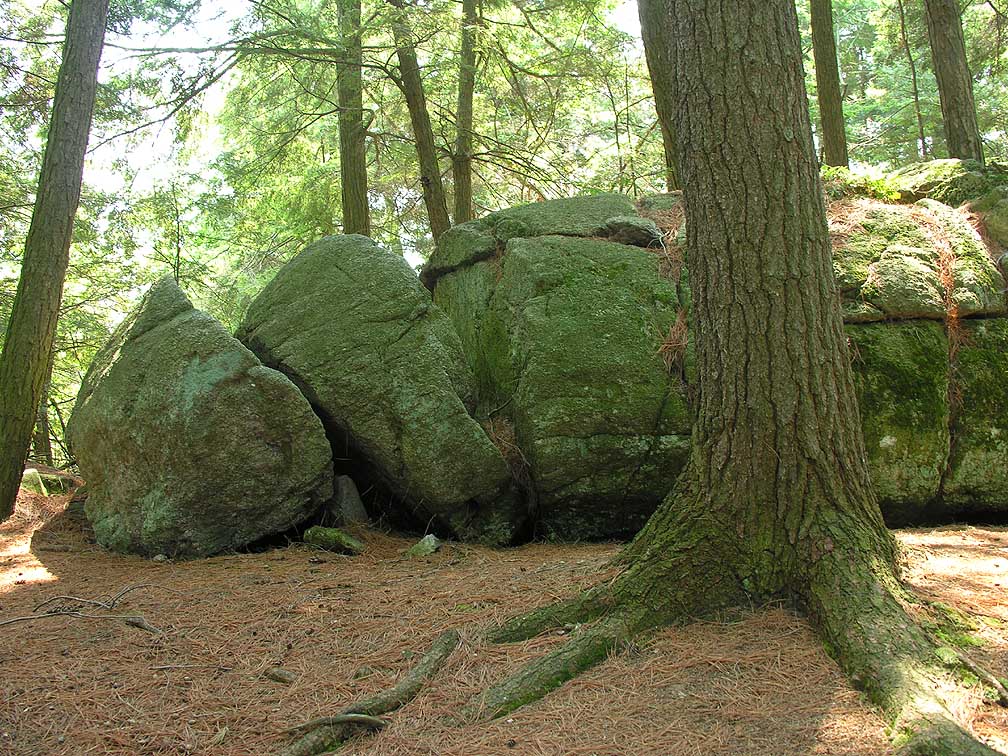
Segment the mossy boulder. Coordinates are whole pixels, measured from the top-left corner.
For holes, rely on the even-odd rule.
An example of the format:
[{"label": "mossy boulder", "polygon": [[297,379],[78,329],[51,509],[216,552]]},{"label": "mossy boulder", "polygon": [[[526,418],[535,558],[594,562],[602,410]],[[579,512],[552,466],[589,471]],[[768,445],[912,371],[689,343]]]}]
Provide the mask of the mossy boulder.
[{"label": "mossy boulder", "polygon": [[200,557],[238,548],[302,522],[320,508],[332,494],[332,459],[322,425],[296,387],[281,374],[266,367],[209,315],[196,310],[170,277],[156,283],[95,359],[83,383],[69,427],[69,436],[89,491],[85,509],[99,543],[112,550],[149,556]]},{"label": "mossy boulder", "polygon": [[268,365],[285,373],[301,388],[324,423],[337,459],[345,460],[340,471],[373,484],[387,496],[372,496],[372,505],[405,509],[418,525],[433,519],[461,538],[497,544],[508,543],[529,518],[524,502],[512,491],[510,470],[503,457],[470,413],[476,400],[472,373],[463,355],[459,338],[447,316],[435,304],[406,261],[364,236],[329,236],[309,246],[281,269],[251,305],[237,336]]},{"label": "mossy boulder", "polygon": [[956,408],[951,458],[943,493],[944,504],[951,512],[1008,512],[1008,319],[979,319],[959,322],[954,372]]},{"label": "mossy boulder", "polygon": [[897,189],[903,201],[914,202],[927,197],[954,207],[983,196],[996,186],[1008,184],[1008,170],[995,164],[984,166],[974,160],[938,159],[909,165],[887,176],[888,182]]},{"label": "mossy boulder", "polygon": [[940,244],[947,244],[951,254],[951,281],[950,304],[959,318],[1008,314],[1008,300],[1006,296],[1006,283],[990,252],[964,214],[944,204],[931,200],[922,200],[917,204],[930,213],[940,231]]},{"label": "mossy boulder", "polygon": [[[669,369],[660,351],[680,308],[675,282],[661,275],[658,254],[631,245],[573,236],[610,237],[649,244],[661,236],[652,222],[627,214],[626,204],[586,198],[592,221],[574,225],[569,217],[578,200],[544,203],[536,230],[555,229],[569,233],[497,239],[495,257],[483,260],[475,242],[468,263],[439,278],[434,299],[448,312],[459,331],[475,375],[478,395],[477,415],[512,428],[520,465],[527,468],[527,494],[536,505],[539,534],[556,539],[571,540],[627,535],[639,528],[659,503],[686,458],[691,424],[679,371]],[[553,217],[550,206],[560,205],[563,222],[549,226],[540,218]]]},{"label": "mossy boulder", "polygon": [[842,294],[845,320],[852,323],[918,318],[944,320],[953,308],[959,317],[982,315],[1000,315],[1006,313],[1005,282],[990,253],[963,213],[937,201],[924,199],[912,206],[892,205],[869,200],[859,200],[844,210],[856,220],[848,230],[834,239],[833,260],[834,272]]},{"label": "mossy boulder", "polygon": [[846,326],[856,388],[858,393],[865,446],[869,468],[884,513],[891,524],[898,524],[917,521],[932,515],[931,506],[938,493],[949,455],[950,437],[948,342],[943,324],[930,321],[901,322]]}]

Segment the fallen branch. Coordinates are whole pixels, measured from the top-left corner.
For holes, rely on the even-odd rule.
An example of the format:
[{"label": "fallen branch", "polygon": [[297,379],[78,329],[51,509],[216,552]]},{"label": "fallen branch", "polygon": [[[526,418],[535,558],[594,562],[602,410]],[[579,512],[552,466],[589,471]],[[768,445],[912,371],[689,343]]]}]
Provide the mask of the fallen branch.
[{"label": "fallen branch", "polygon": [[46,613],[13,618],[0,621],[0,626],[55,617],[69,617],[102,620],[120,620],[131,626],[156,634],[162,632],[157,628],[151,625],[140,615],[103,615],[87,614],[76,611],[54,611]]},{"label": "fallen branch", "polygon": [[300,735],[299,739],[280,752],[279,756],[316,756],[338,747],[359,728],[375,731],[382,729],[386,724],[378,716],[397,710],[417,696],[423,685],[435,674],[458,645],[460,639],[457,630],[449,630],[441,635],[416,666],[412,669],[391,689],[348,706],[335,716],[317,718],[285,731],[290,734]]}]

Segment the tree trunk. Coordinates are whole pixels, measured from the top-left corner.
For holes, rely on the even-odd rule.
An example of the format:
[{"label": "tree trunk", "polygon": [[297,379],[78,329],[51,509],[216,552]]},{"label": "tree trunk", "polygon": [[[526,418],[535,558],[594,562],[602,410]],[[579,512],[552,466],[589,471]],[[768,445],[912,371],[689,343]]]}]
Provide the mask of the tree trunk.
[{"label": "tree trunk", "polygon": [[663,142],[667,192],[679,189],[679,169],[676,139],[673,124],[674,104],[671,97],[673,72],[672,63],[672,47],[669,35],[672,22],[670,15],[670,0],[638,0],[638,10],[646,59],[653,88],[656,112]]},{"label": "tree trunk", "polygon": [[983,161],[982,142],[977,124],[972,79],[967,62],[961,18],[958,0],[925,0],[925,11],[935,74],[937,81],[947,147],[951,157]]},{"label": "tree trunk", "polygon": [[897,0],[897,5],[900,21],[900,28],[901,42],[907,58],[911,78],[912,94],[916,120],[918,131],[919,153],[922,160],[927,158],[928,151],[921,108],[916,64],[914,60],[908,37],[906,26],[906,15],[903,0]]},{"label": "tree trunk", "polygon": [[451,227],[437,153],[437,149],[428,110],[415,48],[409,27],[405,19],[402,0],[388,0],[400,12],[392,25],[399,65],[399,85],[404,94],[412,125],[420,170],[420,179],[432,234],[435,241]]},{"label": "tree trunk", "polygon": [[12,513],[30,442],[52,347],[68,259],[73,223],[79,201],[85,154],[96,95],[97,72],[104,36],[109,0],[73,0],[70,8],[62,60],[57,81],[52,114],[31,223],[28,232],[18,287],[0,361],[0,485],[0,520]]},{"label": "tree trunk", "polygon": [[54,465],[51,438],[51,427],[48,414],[51,389],[51,379],[54,362],[55,352],[51,350],[40,400],[38,406],[33,440],[32,442],[33,454],[36,460],[51,467]]},{"label": "tree trunk", "polygon": [[821,135],[825,164],[833,166],[849,167],[849,163],[838,65],[833,22],[832,0],[811,0],[811,27],[818,101],[820,114]]},{"label": "tree trunk", "polygon": [[337,0],[340,33],[345,49],[345,57],[353,63],[346,65],[339,65],[337,71],[338,120],[340,148],[340,167],[343,221],[343,233],[370,236],[370,216],[368,198],[368,184],[363,99],[361,21],[361,0]]},{"label": "tree trunk", "polygon": [[681,161],[698,389],[690,459],[670,495],[619,558],[625,568],[617,577],[577,597],[510,622],[492,637],[509,641],[560,625],[584,626],[563,646],[486,692],[480,704],[490,715],[499,715],[533,700],[652,629],[733,606],[750,606],[784,598],[805,611],[839,663],[882,709],[912,753],[993,754],[955,723],[943,692],[951,683],[937,659],[936,647],[904,607],[911,599],[897,579],[897,546],[883,522],[868,473],[857,404],[832,265],[824,204],[807,105],[796,12],[793,0],[669,0],[674,120]]},{"label": "tree trunk", "polygon": [[479,22],[477,0],[463,0],[463,18],[462,23],[458,96],[456,118],[457,129],[455,147],[452,163],[454,194],[454,222],[458,224],[472,220],[472,152],[473,100],[476,72],[476,50],[475,43],[476,29]]}]

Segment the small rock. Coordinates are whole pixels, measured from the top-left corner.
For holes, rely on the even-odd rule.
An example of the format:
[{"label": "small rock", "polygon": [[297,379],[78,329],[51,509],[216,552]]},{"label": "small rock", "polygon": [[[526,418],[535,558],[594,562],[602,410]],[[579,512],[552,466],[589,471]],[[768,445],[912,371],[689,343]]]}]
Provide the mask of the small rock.
[{"label": "small rock", "polygon": [[169,561],[169,557],[161,552],[153,557],[152,561],[159,563],[165,563]]},{"label": "small rock", "polygon": [[304,542],[332,552],[356,555],[364,552],[364,544],[351,536],[336,528],[313,526],[306,531],[303,538]]},{"label": "small rock", "polygon": [[660,246],[663,234],[654,221],[639,216],[616,216],[606,222],[606,231],[610,241],[631,246],[648,247]]},{"label": "small rock", "polygon": [[296,680],[298,676],[296,672],[277,667],[265,669],[263,676],[269,679],[282,684],[289,685],[293,684]]},{"label": "small rock", "polygon": [[410,548],[404,552],[406,557],[411,558],[429,556],[440,550],[444,543],[433,534],[428,534]]},{"label": "small rock", "polygon": [[367,525],[370,521],[355,483],[348,475],[338,476],[335,482],[335,493],[331,508],[335,512],[339,514],[341,523],[345,525],[355,524],[362,525]]}]

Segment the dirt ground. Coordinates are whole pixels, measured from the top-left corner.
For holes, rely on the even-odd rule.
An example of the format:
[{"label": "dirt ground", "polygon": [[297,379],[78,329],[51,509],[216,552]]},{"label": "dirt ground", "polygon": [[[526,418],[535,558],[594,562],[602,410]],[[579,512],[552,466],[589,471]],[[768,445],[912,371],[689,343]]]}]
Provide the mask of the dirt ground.
[{"label": "dirt ground", "polygon": [[[265,755],[285,744],[283,730],[392,685],[444,629],[459,628],[464,641],[435,680],[412,703],[388,717],[389,725],[379,735],[352,740],[340,753],[379,756],[426,754],[469,756],[501,754],[586,756],[710,754],[890,754],[883,725],[830,661],[805,622],[783,607],[761,608],[728,623],[696,623],[664,632],[632,651],[618,655],[535,704],[491,723],[464,721],[460,711],[481,689],[565,638],[555,633],[515,646],[486,646],[479,634],[491,624],[605,578],[617,545],[530,545],[508,551],[451,544],[429,559],[405,560],[401,553],[412,541],[365,531],[366,554],[344,558],[296,545],[263,553],[231,555],[197,562],[161,563],[108,554],[92,544],[80,521],[63,511],[67,500],[21,495],[15,517],[0,526],[0,621],[34,614],[39,603],[60,596],[103,600],[133,586],[112,612],[79,603],[83,614],[139,615],[159,632],[149,632],[118,619],[58,616],[0,626],[0,754],[166,754]],[[908,579],[919,592],[972,616],[983,644],[969,653],[1003,677],[1008,666],[1008,529],[958,527],[899,532],[909,557]],[[997,748],[1008,749],[1008,710],[981,701],[977,691],[964,704],[974,731]],[[263,676],[273,666],[298,675],[289,686]],[[38,610],[71,605],[62,599]]]}]

